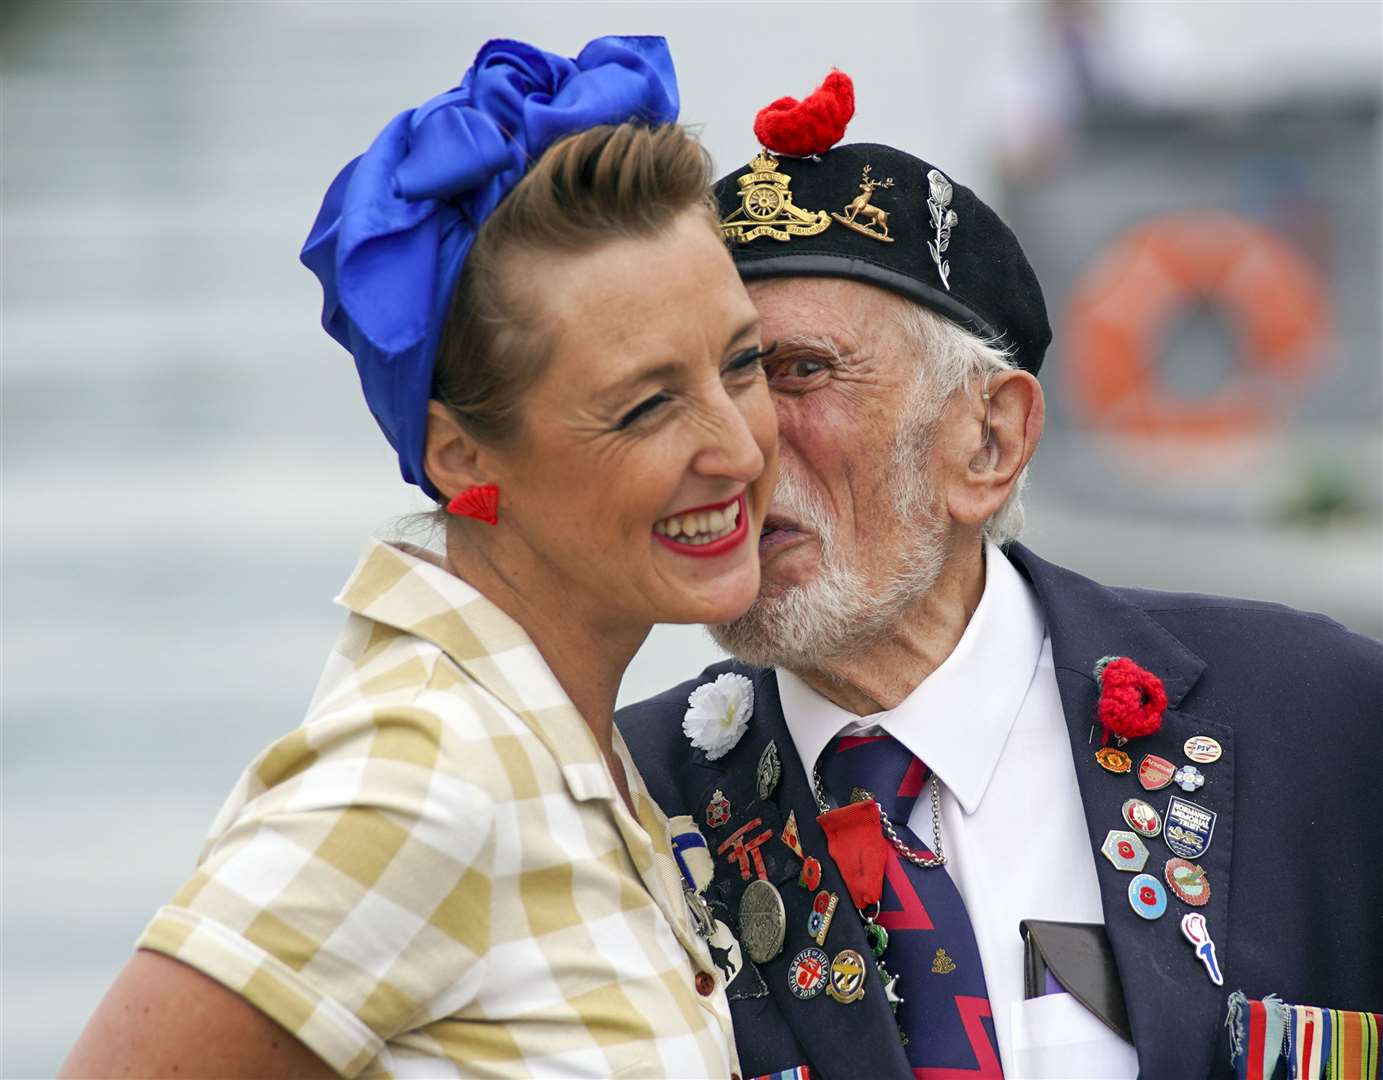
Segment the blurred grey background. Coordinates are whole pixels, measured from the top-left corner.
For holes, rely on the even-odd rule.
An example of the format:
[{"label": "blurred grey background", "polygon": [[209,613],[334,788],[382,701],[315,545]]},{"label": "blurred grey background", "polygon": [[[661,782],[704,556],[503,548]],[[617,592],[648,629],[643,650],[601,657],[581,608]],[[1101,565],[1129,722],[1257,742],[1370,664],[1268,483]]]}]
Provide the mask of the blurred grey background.
[{"label": "blurred grey background", "polygon": [[[265,743],[297,723],[342,615],[330,602],[368,533],[390,534],[425,502],[399,482],[395,462],[364,408],[349,359],[319,328],[320,290],[295,258],[329,180],[398,111],[453,85],[484,39],[511,35],[571,54],[598,33],[662,33],[671,40],[681,76],[684,121],[699,126],[722,172],[748,161],[754,110],[781,94],[805,95],[833,65],[854,76],[859,107],[847,139],[893,142],[934,160],[997,206],[1023,239],[1044,282],[1057,338],[1044,374],[1053,416],[1034,470],[1028,543],[1042,554],[1105,581],[1253,596],[1326,612],[1361,632],[1383,636],[1383,453],[1380,346],[1380,6],[1376,3],[483,4],[10,2],[0,9],[3,110],[3,324],[3,1060],[5,1077],[50,1075],[153,911],[191,870],[204,830],[241,769]],[[657,630],[626,679],[625,701],[691,675],[716,652],[697,628]],[[1179,256],[1225,263],[1206,283],[1189,284]],[[1093,358],[1120,376],[1099,386],[1080,377]]]}]

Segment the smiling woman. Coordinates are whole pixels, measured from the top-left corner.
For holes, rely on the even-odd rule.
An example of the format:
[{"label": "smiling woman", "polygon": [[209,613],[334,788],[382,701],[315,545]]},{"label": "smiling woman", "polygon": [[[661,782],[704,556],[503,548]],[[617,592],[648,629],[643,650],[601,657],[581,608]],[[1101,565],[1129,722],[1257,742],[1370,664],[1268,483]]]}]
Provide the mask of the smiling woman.
[{"label": "smiling woman", "polygon": [[730,1076],[737,1066],[723,979],[690,918],[665,818],[651,800],[611,720],[621,673],[655,622],[725,622],[745,612],[760,584],[756,544],[773,481],[777,441],[758,320],[707,209],[707,157],[693,138],[674,125],[678,94],[662,39],[602,38],[572,61],[510,41],[487,44],[459,87],[399,116],[333,183],[303,255],[325,286],[324,326],[354,355],[369,406],[400,457],[401,472],[449,510],[444,553],[371,541],[337,600],[350,611],[305,719],[253,761],[217,818],[195,874],[155,919],[64,1066],[64,1075],[396,1075]]}]

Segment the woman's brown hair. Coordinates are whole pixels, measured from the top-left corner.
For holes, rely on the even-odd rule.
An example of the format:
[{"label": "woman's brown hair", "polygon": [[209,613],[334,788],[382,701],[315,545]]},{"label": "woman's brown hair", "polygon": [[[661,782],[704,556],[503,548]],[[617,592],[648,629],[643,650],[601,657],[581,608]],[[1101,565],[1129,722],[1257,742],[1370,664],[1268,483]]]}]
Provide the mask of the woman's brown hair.
[{"label": "woman's brown hair", "polygon": [[564,139],[550,147],[480,228],[454,293],[441,340],[433,382],[433,397],[451,409],[474,437],[492,444],[502,444],[518,427],[518,407],[524,393],[542,371],[549,347],[536,327],[534,300],[514,274],[515,253],[582,253],[619,238],[652,236],[669,227],[683,211],[700,205],[710,210],[710,159],[696,138],[675,124],[656,127],[628,123],[595,127]]}]

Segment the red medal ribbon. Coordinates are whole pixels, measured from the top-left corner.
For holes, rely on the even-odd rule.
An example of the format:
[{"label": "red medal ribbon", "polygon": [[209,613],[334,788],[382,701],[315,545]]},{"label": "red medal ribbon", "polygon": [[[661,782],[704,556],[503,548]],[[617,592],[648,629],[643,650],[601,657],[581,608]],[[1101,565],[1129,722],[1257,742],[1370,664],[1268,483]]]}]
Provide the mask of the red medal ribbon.
[{"label": "red medal ribbon", "polygon": [[817,820],[826,835],[829,853],[841,874],[856,909],[864,909],[880,902],[888,853],[888,844],[883,834],[878,803],[871,799],[850,804],[819,815]]}]

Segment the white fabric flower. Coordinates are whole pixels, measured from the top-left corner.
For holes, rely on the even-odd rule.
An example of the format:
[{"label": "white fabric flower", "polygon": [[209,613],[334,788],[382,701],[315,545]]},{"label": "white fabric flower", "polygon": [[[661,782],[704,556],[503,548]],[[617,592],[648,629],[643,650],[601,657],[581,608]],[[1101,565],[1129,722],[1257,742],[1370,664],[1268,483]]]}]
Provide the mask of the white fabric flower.
[{"label": "white fabric flower", "polygon": [[683,729],[694,747],[704,750],[707,760],[713,761],[725,755],[737,744],[747,727],[753,708],[753,685],[750,679],[740,674],[725,673],[693,690],[688,699],[689,707],[683,718]]}]

